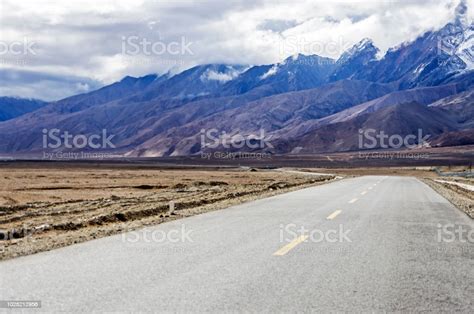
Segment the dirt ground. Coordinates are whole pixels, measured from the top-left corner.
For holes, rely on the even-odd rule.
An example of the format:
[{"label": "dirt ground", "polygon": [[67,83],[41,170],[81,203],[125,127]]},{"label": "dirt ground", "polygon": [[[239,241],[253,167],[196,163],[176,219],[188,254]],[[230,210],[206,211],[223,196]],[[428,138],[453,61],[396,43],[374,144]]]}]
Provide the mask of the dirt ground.
[{"label": "dirt ground", "polygon": [[335,178],[332,176],[299,175],[284,172],[249,169],[219,170],[206,170],[110,169],[80,167],[67,169],[50,167],[28,168],[30,167],[8,168],[0,168],[0,259],[5,259],[60,247],[167,221],[226,207],[246,201],[280,193],[299,188],[323,183]]},{"label": "dirt ground", "polygon": [[[450,184],[435,181],[433,178],[424,178],[423,181],[453,204],[464,212],[474,220],[474,193],[466,189]],[[474,186],[474,178],[466,179],[467,178],[449,177],[442,177],[441,179],[444,181],[453,182],[457,182]]]},{"label": "dirt ground", "polygon": [[386,176],[384,175],[403,176],[410,176],[432,178],[437,178],[438,174],[434,171],[434,167],[383,167],[379,168],[334,168],[330,169],[320,168],[300,168],[300,170],[305,171],[319,173],[329,173],[346,177],[351,176],[374,175],[379,175]]},{"label": "dirt ground", "polygon": [[[168,221],[228,207],[244,202],[348,177],[364,175],[387,175],[414,176],[420,178],[459,208],[474,218],[474,199],[473,194],[435,181],[440,175],[431,167],[334,168],[330,169],[318,168],[257,169],[244,167],[224,168],[200,167],[162,168],[151,165],[70,164],[58,163],[15,163],[0,165],[0,260],[61,247]],[[443,177],[443,179],[472,184],[474,180],[456,177]],[[449,167],[440,171],[466,171],[467,169]],[[310,175],[301,174],[304,172],[314,173]]]}]

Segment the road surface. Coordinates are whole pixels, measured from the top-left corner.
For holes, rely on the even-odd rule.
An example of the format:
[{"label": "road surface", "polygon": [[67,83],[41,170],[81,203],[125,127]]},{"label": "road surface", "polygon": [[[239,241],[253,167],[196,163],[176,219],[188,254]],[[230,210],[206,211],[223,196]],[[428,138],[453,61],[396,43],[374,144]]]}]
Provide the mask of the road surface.
[{"label": "road surface", "polygon": [[0,262],[0,294],[2,300],[40,300],[43,311],[76,311],[217,312],[382,312],[420,312],[474,312],[474,245],[466,234],[453,236],[451,227],[473,230],[473,221],[418,179],[407,177],[364,176],[309,188],[143,229],[137,232],[100,239],[52,251]]}]

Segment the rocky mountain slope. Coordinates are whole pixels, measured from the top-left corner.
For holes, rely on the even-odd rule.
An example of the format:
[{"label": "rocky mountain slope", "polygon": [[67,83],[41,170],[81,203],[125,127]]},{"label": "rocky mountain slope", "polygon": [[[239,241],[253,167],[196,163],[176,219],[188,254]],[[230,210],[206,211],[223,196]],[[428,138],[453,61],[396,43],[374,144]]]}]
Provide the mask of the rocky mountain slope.
[{"label": "rocky mountain slope", "polygon": [[20,116],[26,113],[34,111],[46,105],[46,102],[40,100],[32,99],[26,99],[14,97],[0,97],[0,121],[4,121],[12,119]]}]

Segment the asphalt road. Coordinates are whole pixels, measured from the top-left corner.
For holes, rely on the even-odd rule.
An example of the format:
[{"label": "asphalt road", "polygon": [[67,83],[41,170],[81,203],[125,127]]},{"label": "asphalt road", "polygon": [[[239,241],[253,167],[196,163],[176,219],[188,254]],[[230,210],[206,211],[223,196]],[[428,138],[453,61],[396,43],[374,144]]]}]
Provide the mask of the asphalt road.
[{"label": "asphalt road", "polygon": [[[368,176],[334,182],[168,223],[133,233],[109,237],[52,251],[6,261],[0,263],[0,300],[41,300],[43,311],[75,311],[218,312],[420,312],[474,312],[474,245],[467,232],[474,229],[473,221],[426,185],[415,178]],[[460,228],[466,233],[452,234],[453,227]]]}]

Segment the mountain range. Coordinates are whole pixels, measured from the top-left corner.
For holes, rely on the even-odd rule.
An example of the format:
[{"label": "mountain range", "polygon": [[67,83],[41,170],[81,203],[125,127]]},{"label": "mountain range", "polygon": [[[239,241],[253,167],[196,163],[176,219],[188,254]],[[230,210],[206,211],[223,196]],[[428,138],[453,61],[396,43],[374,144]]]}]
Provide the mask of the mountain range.
[{"label": "mountain range", "polygon": [[[32,154],[44,151],[42,129],[57,129],[71,133],[88,135],[99,134],[104,130],[113,135],[114,153],[131,157],[177,156],[198,154],[215,150],[261,151],[277,154],[294,154],[350,151],[359,150],[358,138],[360,129],[369,129],[402,136],[414,134],[420,129],[430,136],[428,141],[431,146],[474,145],[474,23],[467,23],[465,18],[458,15],[455,20],[438,30],[425,33],[415,40],[390,49],[382,58],[379,50],[370,39],[364,39],[345,52],[336,60],[315,55],[295,55],[275,64],[253,66],[222,64],[199,65],[178,74],[150,75],[142,77],[126,77],[120,81],[89,93],[78,95],[47,104],[40,102],[19,104],[12,109],[0,98],[0,122],[0,136],[0,154]],[[233,148],[208,146],[203,143],[203,130],[219,134],[218,142],[222,144],[236,139],[235,135],[259,142],[262,129],[271,145]]]},{"label": "mountain range", "polygon": [[43,101],[35,99],[27,99],[15,97],[0,97],[0,122],[12,119],[36,110],[48,104]]}]

